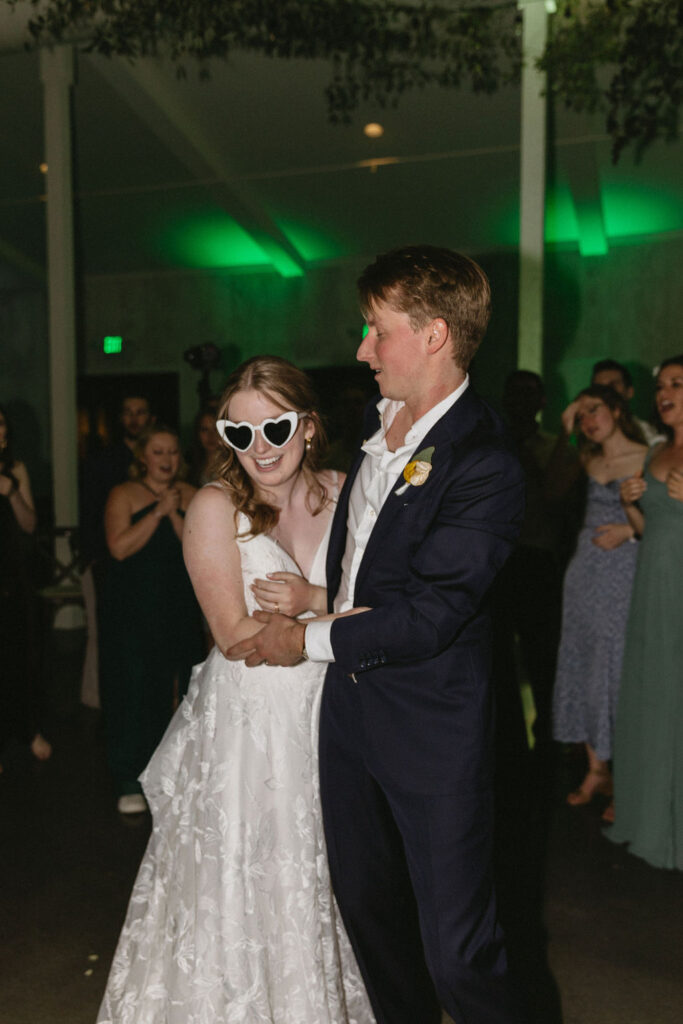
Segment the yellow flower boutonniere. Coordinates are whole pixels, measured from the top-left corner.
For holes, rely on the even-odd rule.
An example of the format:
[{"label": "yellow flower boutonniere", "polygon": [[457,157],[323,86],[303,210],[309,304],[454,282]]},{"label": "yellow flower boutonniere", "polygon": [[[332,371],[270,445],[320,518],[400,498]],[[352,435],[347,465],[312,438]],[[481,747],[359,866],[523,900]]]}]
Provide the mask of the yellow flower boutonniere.
[{"label": "yellow flower boutonniere", "polygon": [[433,445],[418,452],[415,456],[405,467],[403,471],[403,478],[407,482],[394,492],[397,496],[404,493],[409,486],[422,486],[426,481],[432,469],[431,459],[435,449]]}]

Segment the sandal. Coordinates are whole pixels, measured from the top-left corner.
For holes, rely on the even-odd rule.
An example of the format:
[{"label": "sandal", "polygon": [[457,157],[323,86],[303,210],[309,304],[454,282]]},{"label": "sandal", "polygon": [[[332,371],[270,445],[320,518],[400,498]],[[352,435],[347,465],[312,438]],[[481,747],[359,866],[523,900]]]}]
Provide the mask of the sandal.
[{"label": "sandal", "polygon": [[598,770],[590,769],[587,773],[579,788],[568,794],[566,801],[569,806],[581,806],[590,803],[597,794],[612,796],[612,778],[609,770]]}]

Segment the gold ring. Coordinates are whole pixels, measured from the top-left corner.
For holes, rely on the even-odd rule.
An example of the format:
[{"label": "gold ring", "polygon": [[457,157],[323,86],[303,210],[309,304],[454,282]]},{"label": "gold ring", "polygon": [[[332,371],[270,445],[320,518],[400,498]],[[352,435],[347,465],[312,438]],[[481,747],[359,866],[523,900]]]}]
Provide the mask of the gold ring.
[{"label": "gold ring", "polygon": [[276,601],[275,603],[275,612],[278,613],[279,613],[279,605]]}]

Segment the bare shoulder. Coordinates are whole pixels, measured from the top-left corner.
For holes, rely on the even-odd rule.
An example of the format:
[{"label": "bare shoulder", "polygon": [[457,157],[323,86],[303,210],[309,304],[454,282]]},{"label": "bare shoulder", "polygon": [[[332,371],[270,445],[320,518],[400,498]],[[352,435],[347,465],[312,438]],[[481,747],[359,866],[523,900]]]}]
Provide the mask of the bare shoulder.
[{"label": "bare shoulder", "polygon": [[234,537],[236,531],[235,526],[235,507],[230,493],[223,487],[212,485],[206,485],[194,493],[187,511],[186,522],[186,529],[202,529],[205,525],[214,528],[218,525],[222,525],[226,529],[231,530]]},{"label": "bare shoulder", "polygon": [[19,460],[15,460],[14,464],[11,471],[19,481],[29,482],[29,476],[27,468],[25,464]]},{"label": "bare shoulder", "polygon": [[129,504],[133,504],[138,490],[138,484],[133,481],[126,481],[114,486],[109,493],[108,500],[108,504],[114,504],[118,505]]}]

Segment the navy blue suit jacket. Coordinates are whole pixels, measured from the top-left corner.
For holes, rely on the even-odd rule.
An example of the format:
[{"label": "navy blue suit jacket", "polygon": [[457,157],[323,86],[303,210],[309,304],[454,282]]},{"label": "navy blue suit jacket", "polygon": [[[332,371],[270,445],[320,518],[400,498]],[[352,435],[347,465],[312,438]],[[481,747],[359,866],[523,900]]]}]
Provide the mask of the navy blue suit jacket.
[{"label": "navy blue suit jacket", "polygon": [[[500,420],[470,387],[424,437],[418,449],[433,445],[432,470],[424,484],[395,493],[405,481],[399,476],[380,512],[358,571],[353,604],[372,608],[369,612],[335,620],[330,634],[335,660],[328,676],[328,685],[341,685],[337,673],[354,674],[360,692],[366,764],[377,777],[414,792],[446,792],[465,785],[469,793],[490,788],[492,719],[489,683],[490,627],[486,598],[494,579],[512,549],[521,524],[524,499],[523,474]],[[328,550],[328,593],[332,600],[339,587],[346,536],[349,493],[364,455],[359,451],[340,496]],[[365,436],[371,437],[380,424],[375,402],[366,409]]]}]

